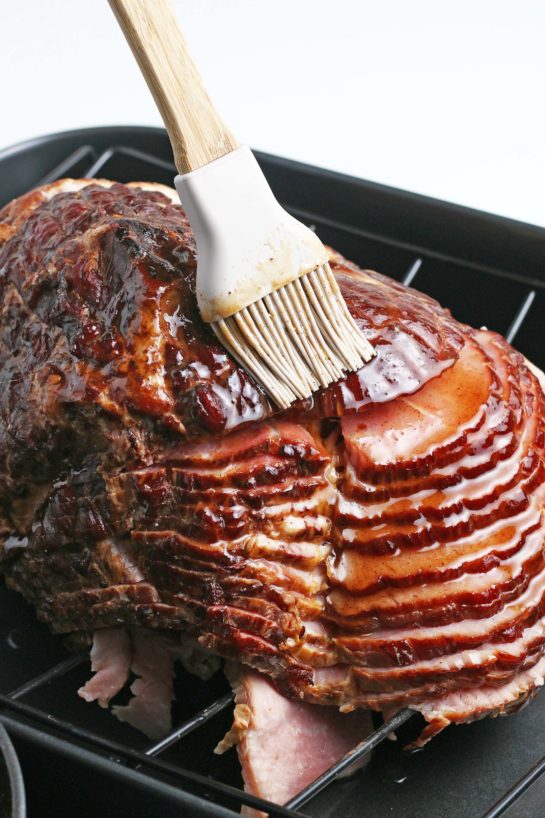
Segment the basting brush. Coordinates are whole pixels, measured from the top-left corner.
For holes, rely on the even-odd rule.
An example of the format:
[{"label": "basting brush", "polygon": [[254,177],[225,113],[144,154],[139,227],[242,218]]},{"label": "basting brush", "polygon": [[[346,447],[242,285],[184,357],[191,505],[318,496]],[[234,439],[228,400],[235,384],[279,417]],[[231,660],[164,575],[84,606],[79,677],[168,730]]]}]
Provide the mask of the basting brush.
[{"label": "basting brush", "polygon": [[168,0],[108,0],[112,8],[160,110],[171,142],[178,175],[174,182],[196,238],[198,253],[197,276],[197,297],[202,319],[211,325],[219,340],[263,387],[282,409],[363,366],[375,353],[350,314],[329,265],[327,252],[315,233],[285,211],[276,200],[250,148],[238,144],[216,112],[186,46]]}]

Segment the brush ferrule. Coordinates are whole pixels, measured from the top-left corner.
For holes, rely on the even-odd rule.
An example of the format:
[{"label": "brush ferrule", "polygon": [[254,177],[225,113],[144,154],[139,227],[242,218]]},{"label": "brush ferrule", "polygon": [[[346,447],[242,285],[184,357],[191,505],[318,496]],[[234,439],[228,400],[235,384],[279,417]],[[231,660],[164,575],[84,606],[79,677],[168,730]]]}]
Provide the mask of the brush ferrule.
[{"label": "brush ferrule", "polygon": [[202,318],[208,322],[215,322],[232,315],[327,262],[327,254],[321,242],[313,232],[286,212],[276,200],[251,150],[245,145],[189,174],[176,176],[175,185],[196,238],[198,254],[197,283],[197,296]]}]

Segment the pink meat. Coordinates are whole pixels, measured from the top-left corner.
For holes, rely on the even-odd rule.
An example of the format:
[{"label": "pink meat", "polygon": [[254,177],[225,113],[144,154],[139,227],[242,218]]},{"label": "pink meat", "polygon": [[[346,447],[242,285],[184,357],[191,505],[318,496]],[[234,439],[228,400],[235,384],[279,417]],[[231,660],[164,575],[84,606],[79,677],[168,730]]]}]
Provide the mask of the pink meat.
[{"label": "pink meat", "polygon": [[130,689],[134,696],[126,706],[115,706],[111,710],[119,720],[130,724],[153,739],[159,738],[171,730],[171,704],[174,697],[173,683],[174,669],[174,656],[167,641],[141,630],[134,630],[132,634],[133,646],[133,655],[130,669],[137,677]]},{"label": "pink meat", "polygon": [[101,707],[106,708],[111,700],[123,687],[127,681],[130,672],[133,650],[131,639],[127,630],[123,628],[111,628],[96,631],[93,636],[93,645],[91,651],[91,666],[94,676],[82,687],[78,690],[78,694],[88,702],[97,701]]},{"label": "pink meat", "polygon": [[189,671],[206,681],[219,669],[219,659],[190,638],[138,629],[112,629],[99,630],[94,633],[91,654],[92,670],[96,673],[77,693],[88,702],[97,700],[102,707],[107,707],[112,698],[124,687],[131,673],[137,677],[130,687],[133,696],[126,706],[114,706],[111,711],[121,721],[128,723],[153,739],[161,737],[171,729],[171,704],[174,697],[173,688],[174,665],[177,660]]},{"label": "pink meat", "polygon": [[[233,727],[215,751],[222,753],[236,742],[246,791],[282,805],[314,780],[372,732],[370,712],[361,710],[348,714],[340,713],[335,707],[321,707],[287,699],[278,692],[266,677],[254,671],[242,670],[232,663],[227,671],[234,690],[236,704]],[[252,811],[245,814],[256,814]]]}]

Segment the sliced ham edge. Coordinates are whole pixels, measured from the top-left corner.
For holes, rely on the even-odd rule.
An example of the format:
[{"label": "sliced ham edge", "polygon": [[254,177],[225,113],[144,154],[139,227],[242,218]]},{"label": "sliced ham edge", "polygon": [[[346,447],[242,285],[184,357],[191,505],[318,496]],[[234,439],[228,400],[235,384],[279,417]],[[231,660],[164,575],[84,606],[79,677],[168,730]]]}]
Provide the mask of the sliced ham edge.
[{"label": "sliced ham edge", "polygon": [[543,657],[531,667],[518,673],[508,684],[500,687],[485,685],[480,687],[463,690],[455,690],[438,700],[432,700],[413,707],[421,712],[428,724],[412,746],[421,748],[432,738],[452,723],[464,723],[490,715],[496,716],[509,713],[513,709],[522,706],[545,682],[545,657]]}]

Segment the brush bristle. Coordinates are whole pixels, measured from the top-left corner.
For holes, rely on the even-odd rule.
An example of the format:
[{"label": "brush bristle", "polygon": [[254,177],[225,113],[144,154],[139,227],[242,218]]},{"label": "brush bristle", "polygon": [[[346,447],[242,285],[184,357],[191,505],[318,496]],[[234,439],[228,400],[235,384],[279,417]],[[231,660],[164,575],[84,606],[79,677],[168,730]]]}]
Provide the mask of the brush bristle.
[{"label": "brush bristle", "polygon": [[376,354],[350,314],[329,265],[325,264],[266,296],[227,318],[211,324],[221,342],[254,377],[281,408],[285,408],[298,399],[309,397],[316,390],[340,379],[346,372],[358,370]]}]

